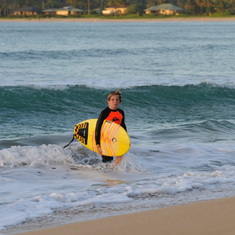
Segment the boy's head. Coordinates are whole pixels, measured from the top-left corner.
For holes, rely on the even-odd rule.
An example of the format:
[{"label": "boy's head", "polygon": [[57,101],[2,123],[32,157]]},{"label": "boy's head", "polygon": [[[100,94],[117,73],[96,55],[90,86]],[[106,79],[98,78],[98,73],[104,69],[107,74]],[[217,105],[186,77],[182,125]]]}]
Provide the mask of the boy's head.
[{"label": "boy's head", "polygon": [[115,95],[118,95],[119,96],[119,100],[120,104],[122,100],[122,95],[120,91],[118,90],[110,92],[107,98],[107,101],[110,101],[111,97]]}]

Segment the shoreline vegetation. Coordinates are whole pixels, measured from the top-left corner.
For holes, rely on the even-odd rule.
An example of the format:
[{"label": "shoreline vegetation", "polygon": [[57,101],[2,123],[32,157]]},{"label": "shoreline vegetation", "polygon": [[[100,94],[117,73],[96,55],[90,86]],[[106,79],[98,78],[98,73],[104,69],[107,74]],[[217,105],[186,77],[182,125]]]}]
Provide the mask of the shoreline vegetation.
[{"label": "shoreline vegetation", "polygon": [[159,234],[160,235],[167,235],[171,234],[178,235],[199,235],[197,234],[206,235],[233,235],[235,232],[234,213],[235,209],[235,197],[228,198],[204,201],[158,209],[110,217],[94,220],[63,225],[59,224],[49,228],[42,225],[40,228],[28,228],[28,231],[16,230],[10,234],[27,235],[64,235],[68,234],[72,235],[81,234],[91,235],[95,234],[110,235],[108,234],[117,235],[127,235],[131,234],[140,235],[144,234],[151,235]]},{"label": "shoreline vegetation", "polygon": [[231,21],[235,21],[235,16],[183,16],[185,17],[179,16],[157,17],[125,17],[123,16],[121,17],[67,17],[69,18],[59,17],[43,18],[37,17],[39,18],[31,17],[0,17],[0,22],[185,22],[201,22],[213,22],[220,21],[220,22],[227,21],[225,22]]}]

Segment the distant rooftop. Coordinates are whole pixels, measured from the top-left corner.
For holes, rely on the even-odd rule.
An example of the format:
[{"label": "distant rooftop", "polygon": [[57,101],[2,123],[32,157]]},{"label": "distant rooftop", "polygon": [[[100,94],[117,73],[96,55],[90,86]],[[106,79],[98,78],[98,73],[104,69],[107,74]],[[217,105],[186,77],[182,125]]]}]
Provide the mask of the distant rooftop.
[{"label": "distant rooftop", "polygon": [[162,4],[155,6],[153,6],[147,9],[147,10],[154,11],[158,11],[163,9],[166,10],[181,11],[185,10],[184,9],[173,5],[169,3],[164,3],[166,4]]}]

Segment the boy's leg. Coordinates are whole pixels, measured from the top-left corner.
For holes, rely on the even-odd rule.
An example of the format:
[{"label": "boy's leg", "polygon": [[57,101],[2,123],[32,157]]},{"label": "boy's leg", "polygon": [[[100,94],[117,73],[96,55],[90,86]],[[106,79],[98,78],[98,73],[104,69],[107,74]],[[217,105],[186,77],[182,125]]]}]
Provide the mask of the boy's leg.
[{"label": "boy's leg", "polygon": [[121,162],[122,158],[122,156],[118,156],[117,158],[116,156],[115,163],[117,165]]}]

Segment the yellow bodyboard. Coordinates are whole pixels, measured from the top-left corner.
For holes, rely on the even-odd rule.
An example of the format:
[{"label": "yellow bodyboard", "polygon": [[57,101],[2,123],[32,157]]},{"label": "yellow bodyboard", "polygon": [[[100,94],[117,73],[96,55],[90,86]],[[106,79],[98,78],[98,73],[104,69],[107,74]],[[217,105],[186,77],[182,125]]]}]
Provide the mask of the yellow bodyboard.
[{"label": "yellow bodyboard", "polygon": [[[101,136],[100,143],[103,155],[115,157],[124,155],[130,148],[131,144],[129,136],[125,129],[121,126],[113,122],[105,120],[103,124],[101,130]],[[87,148],[93,151],[98,153],[96,145],[95,136],[95,131],[97,120],[98,119],[91,119],[84,121],[75,125],[74,130],[74,137],[80,142]]]}]

